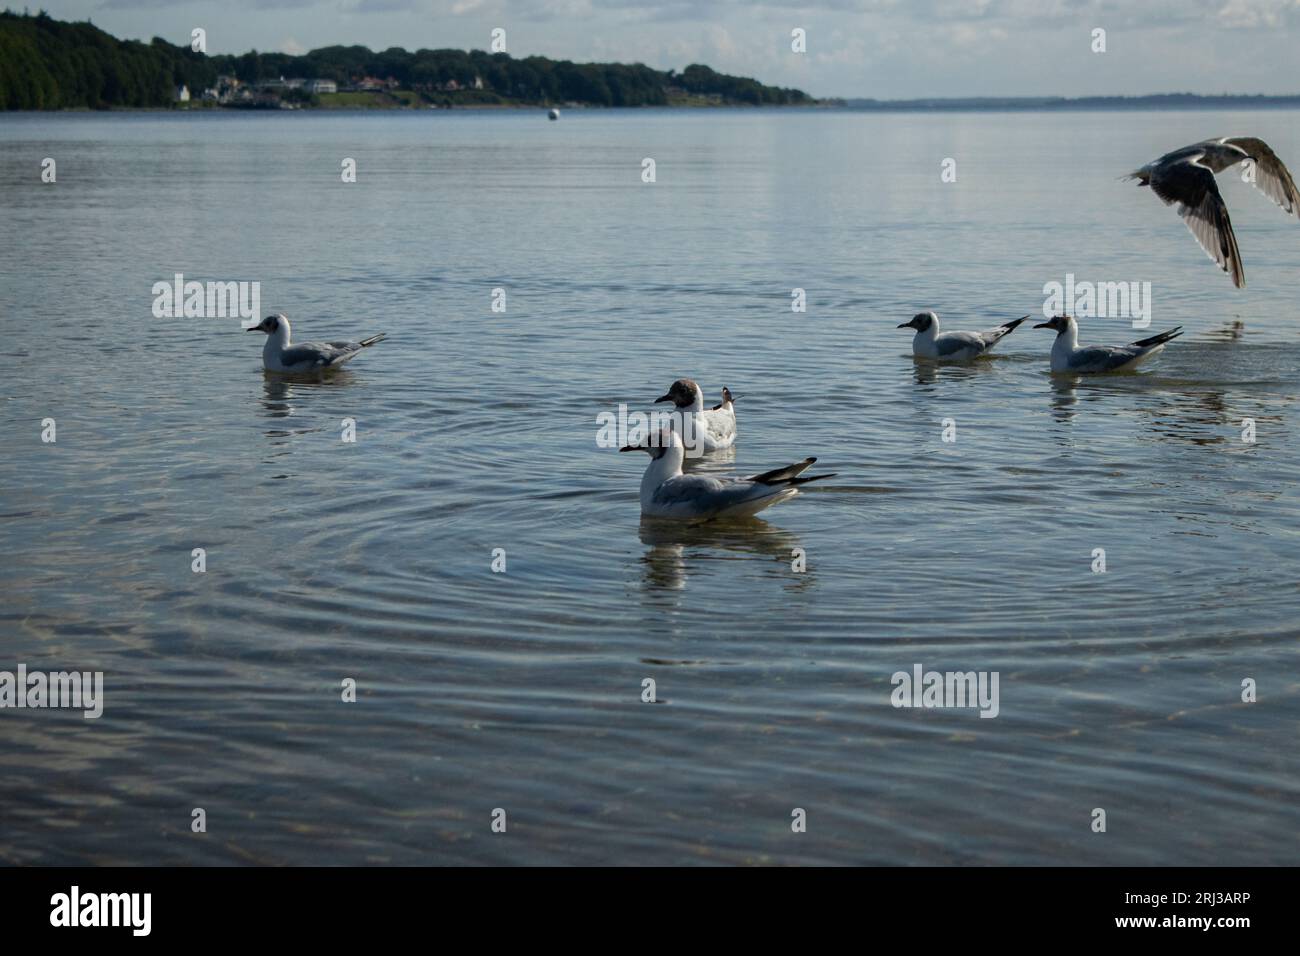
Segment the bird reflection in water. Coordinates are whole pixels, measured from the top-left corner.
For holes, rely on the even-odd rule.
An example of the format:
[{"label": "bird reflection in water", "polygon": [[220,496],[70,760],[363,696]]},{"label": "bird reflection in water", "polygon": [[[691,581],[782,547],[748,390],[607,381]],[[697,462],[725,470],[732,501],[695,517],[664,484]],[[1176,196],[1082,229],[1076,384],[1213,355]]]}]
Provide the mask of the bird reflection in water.
[{"label": "bird reflection in water", "polygon": [[951,381],[955,381],[972,378],[992,368],[994,363],[989,359],[964,363],[945,363],[914,357],[913,365],[915,382],[920,385],[935,385],[941,378]]},{"label": "bird reflection in water", "polygon": [[639,529],[640,540],[648,549],[643,556],[643,588],[648,595],[685,589],[690,571],[703,572],[708,561],[765,558],[770,562],[771,572],[786,579],[789,587],[800,590],[811,586],[815,578],[810,568],[800,571],[793,570],[796,558],[805,554],[798,537],[775,527],[762,518],[750,517],[689,521],[642,517]]},{"label": "bird reflection in water", "polygon": [[1079,399],[1077,391],[1083,376],[1066,374],[1056,374],[1049,376],[1052,390],[1052,416],[1059,422],[1067,424],[1071,423],[1076,416]]},{"label": "bird reflection in water", "polygon": [[[350,372],[338,370],[326,375],[315,373],[310,376],[302,375],[290,375],[268,372],[264,374],[261,403],[263,416],[270,419],[288,419],[296,414],[294,400],[307,401],[315,389],[348,384],[351,378]],[[264,434],[276,444],[282,444],[294,436],[318,430],[313,428],[294,429],[281,426],[267,429]]]},{"label": "bird reflection in water", "polygon": [[1245,322],[1239,318],[1228,321],[1216,329],[1210,330],[1206,333],[1206,337],[1223,341],[1240,341],[1245,335]]}]

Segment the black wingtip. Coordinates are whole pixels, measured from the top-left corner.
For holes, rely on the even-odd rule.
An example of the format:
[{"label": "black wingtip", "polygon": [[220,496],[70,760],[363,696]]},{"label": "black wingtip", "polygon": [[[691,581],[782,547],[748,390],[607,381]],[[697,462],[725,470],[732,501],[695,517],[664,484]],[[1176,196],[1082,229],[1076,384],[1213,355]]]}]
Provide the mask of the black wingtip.
[{"label": "black wingtip", "polygon": [[1026,315],[1014,320],[1004,323],[1001,327],[1005,329],[1009,332],[1015,329],[1031,316]]},{"label": "black wingtip", "polygon": [[1133,344],[1140,347],[1145,347],[1163,344],[1176,338],[1184,334],[1181,326],[1157,334],[1148,338],[1134,342]]},{"label": "black wingtip", "polygon": [[826,479],[836,477],[838,473],[829,473],[806,477],[797,477],[790,480],[788,484],[792,486],[802,485],[812,482]]}]

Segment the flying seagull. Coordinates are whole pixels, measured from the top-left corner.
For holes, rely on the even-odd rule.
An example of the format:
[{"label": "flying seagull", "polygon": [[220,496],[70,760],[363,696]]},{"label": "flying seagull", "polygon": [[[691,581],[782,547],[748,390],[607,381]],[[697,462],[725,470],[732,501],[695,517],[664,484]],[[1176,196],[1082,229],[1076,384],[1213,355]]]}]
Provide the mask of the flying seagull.
[{"label": "flying seagull", "polygon": [[1051,372],[1104,373],[1130,370],[1162,351],[1166,343],[1182,334],[1181,326],[1123,346],[1078,346],[1078,325],[1073,317],[1061,315],[1033,327],[1054,329],[1058,334],[1051,350]]},{"label": "flying seagull", "polygon": [[1228,211],[1217,186],[1215,175],[1236,164],[1251,161],[1254,167],[1250,181],[1285,211],[1300,218],[1300,194],[1287,168],[1269,146],[1260,139],[1248,137],[1222,137],[1183,147],[1166,154],[1125,177],[1138,181],[1139,186],[1149,186],[1166,205],[1178,204],[1177,210],[1200,245],[1232,278],[1235,287],[1245,286],[1244,271]]},{"label": "flying seagull", "polygon": [[736,418],[734,408],[734,398],[728,388],[723,387],[721,404],[705,409],[703,393],[699,385],[691,379],[679,379],[672,384],[667,393],[655,399],[655,403],[672,402],[676,411],[692,417],[692,435],[697,437],[704,451],[713,451],[732,447],[736,438]]},{"label": "flying seagull", "polygon": [[362,350],[383,340],[387,335],[381,333],[357,342],[339,341],[324,343],[319,342],[290,344],[291,327],[286,316],[278,313],[266,317],[260,324],[250,327],[247,331],[261,331],[268,336],[262,353],[265,371],[281,373],[298,373],[339,367],[359,354]]},{"label": "flying seagull", "polygon": [[811,457],[792,465],[743,478],[720,478],[683,474],[684,446],[675,431],[664,429],[639,444],[621,447],[619,451],[646,451],[652,457],[641,481],[640,497],[643,516],[672,518],[699,518],[749,516],[797,495],[799,485],[834,476],[830,474],[801,477],[802,473],[817,460]]},{"label": "flying seagull", "polygon": [[947,361],[966,361],[988,353],[999,342],[1030,316],[1025,316],[992,329],[980,332],[941,332],[937,315],[932,310],[916,314],[909,322],[901,324],[897,328],[912,328],[917,330],[912,343],[914,356],[925,359]]}]

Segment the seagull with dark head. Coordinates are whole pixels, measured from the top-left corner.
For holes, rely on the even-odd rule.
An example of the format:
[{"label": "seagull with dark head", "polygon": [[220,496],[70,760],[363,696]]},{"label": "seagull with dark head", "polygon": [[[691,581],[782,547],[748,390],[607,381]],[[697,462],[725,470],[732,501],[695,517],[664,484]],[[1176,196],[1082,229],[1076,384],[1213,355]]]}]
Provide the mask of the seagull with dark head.
[{"label": "seagull with dark head", "polygon": [[1051,372],[1083,374],[1129,371],[1161,352],[1166,343],[1183,334],[1180,327],[1122,346],[1100,346],[1082,347],[1078,345],[1078,329],[1075,318],[1061,314],[1033,327],[1053,329],[1057,334],[1051,353]]},{"label": "seagull with dark head", "polygon": [[1177,211],[1203,249],[1232,279],[1234,287],[1245,287],[1245,277],[1237,242],[1226,206],[1217,186],[1215,175],[1240,163],[1252,163],[1250,181],[1287,213],[1300,218],[1300,195],[1288,169],[1264,141],[1249,137],[1222,137],[1183,147],[1145,165],[1125,178],[1137,181],[1139,186],[1148,187],[1167,205],[1177,205]]},{"label": "seagull with dark head", "polygon": [[268,316],[258,324],[250,327],[246,331],[259,331],[268,335],[263,350],[264,369],[270,372],[292,374],[337,368],[386,337],[383,333],[355,342],[343,341],[290,344],[291,328],[286,315],[279,313]]},{"label": "seagull with dark head", "polygon": [[642,515],[663,518],[701,518],[749,516],[799,494],[799,486],[835,476],[826,474],[805,477],[801,474],[817,460],[813,456],[791,465],[743,478],[718,478],[696,474],[684,475],[682,469],[685,453],[681,439],[674,430],[665,428],[650,435],[642,442],[620,448],[621,452],[646,451],[651,457],[639,487]]},{"label": "seagull with dark head", "polygon": [[721,403],[705,409],[703,392],[698,384],[690,379],[679,379],[672,384],[667,393],[655,399],[656,403],[671,402],[677,412],[692,419],[690,424],[683,423],[688,430],[688,437],[698,441],[704,451],[713,451],[731,447],[736,439],[736,420],[733,395],[725,386],[722,390]]},{"label": "seagull with dark head", "polygon": [[981,332],[952,331],[941,333],[937,314],[932,311],[917,313],[909,322],[901,324],[897,328],[911,328],[916,330],[912,344],[914,357],[934,361],[967,361],[987,354],[998,343],[1030,316],[1025,316]]}]

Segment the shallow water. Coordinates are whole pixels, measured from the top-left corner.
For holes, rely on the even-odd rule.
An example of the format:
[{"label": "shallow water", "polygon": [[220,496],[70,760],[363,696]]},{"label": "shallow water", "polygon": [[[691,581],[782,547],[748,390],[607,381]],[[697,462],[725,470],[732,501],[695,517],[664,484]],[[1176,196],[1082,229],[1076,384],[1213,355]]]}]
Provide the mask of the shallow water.
[{"label": "shallow water", "polygon": [[[9,345],[0,361],[0,669],[103,670],[105,714],[0,710],[0,860],[9,863],[1295,863],[1299,843],[1300,541],[1296,495],[1300,228],[1245,184],[1222,177],[1250,285],[1236,291],[1157,199],[1115,178],[1171,147],[1227,131],[1256,134],[1300,167],[1297,113],[870,114],[815,111],[568,111],[558,124],[531,113],[0,116],[0,323]],[[675,377],[738,394],[739,445],[692,467],[750,473],[813,455],[837,477],[749,522],[677,526],[640,520],[636,492],[645,459],[596,446],[601,411],[647,410]],[[1122,343],[1177,324],[1189,330],[1140,374],[1074,381],[1046,374],[1051,333],[1022,326],[987,363],[938,369],[914,364],[901,322],[931,307],[953,328],[981,328],[1042,309],[1044,282],[1152,281],[1151,330],[1117,319],[1082,319],[1083,341]],[[262,312],[286,311],[300,340],[390,336],[327,381],[272,379],[236,319],[154,319],[152,285],[179,272],[194,280],[260,280]],[[915,666],[1000,674],[1000,714],[891,707],[891,675]],[[207,810],[208,833],[189,832],[193,807]],[[45,156],[57,159],[57,184],[39,182]],[[357,159],[358,182],[339,181],[344,157]],[[1243,679],[1258,681],[1258,703],[1241,703]],[[507,810],[507,833],[490,832],[492,809]],[[791,289],[806,289],[807,313],[791,312]],[[641,182],[642,158],[656,159],[657,183]],[[807,833],[791,833],[794,807],[807,810]],[[206,549],[207,572],[191,572],[191,549]],[[40,441],[43,418],[57,420],[56,443]],[[342,703],[339,682],[351,677],[359,700]],[[957,159],[957,182],[939,180],[946,157]],[[658,704],[641,702],[643,679],[655,680]],[[1107,833],[1089,829],[1096,807],[1107,810]],[[506,313],[491,311],[493,288],[506,289]],[[342,419],[356,419],[357,441],[341,441]]]}]

